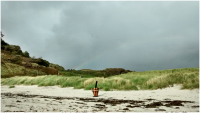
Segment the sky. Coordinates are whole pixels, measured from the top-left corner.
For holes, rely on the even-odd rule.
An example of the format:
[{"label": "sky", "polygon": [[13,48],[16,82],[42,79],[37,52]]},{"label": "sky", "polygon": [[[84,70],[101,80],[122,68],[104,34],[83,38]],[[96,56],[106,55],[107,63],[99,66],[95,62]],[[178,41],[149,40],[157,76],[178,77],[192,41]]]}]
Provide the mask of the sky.
[{"label": "sky", "polygon": [[66,69],[74,69],[78,70],[83,69],[87,69],[100,70],[108,68],[122,68],[134,71],[163,70],[167,69],[182,68],[199,67],[199,1],[161,1],[89,1],[10,1],[1,1],[1,30],[5,36],[3,38],[7,43],[20,46],[23,52],[28,51],[31,57],[42,58],[52,63],[61,65]]}]

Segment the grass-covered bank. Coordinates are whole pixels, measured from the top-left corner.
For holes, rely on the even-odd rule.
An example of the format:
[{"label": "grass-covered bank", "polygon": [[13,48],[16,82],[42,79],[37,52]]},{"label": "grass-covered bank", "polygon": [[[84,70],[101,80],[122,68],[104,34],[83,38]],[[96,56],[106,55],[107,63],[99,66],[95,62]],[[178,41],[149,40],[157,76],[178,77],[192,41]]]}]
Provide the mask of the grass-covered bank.
[{"label": "grass-covered bank", "polygon": [[59,85],[61,87],[68,87],[83,88],[82,86],[83,82],[87,79],[86,78],[74,77],[69,77],[53,75],[47,75],[43,76],[32,77],[28,76],[17,76],[9,78],[5,78],[1,79],[1,84],[4,85],[21,85],[19,84],[27,85],[31,85],[46,86],[50,86]]},{"label": "grass-covered bank", "polygon": [[4,85],[18,85],[22,84],[27,85],[51,86],[58,85],[61,87],[73,87],[78,89],[83,88],[87,90],[89,90],[94,87],[95,83],[95,81],[98,81],[98,87],[101,89],[108,91],[113,89],[118,90],[138,90],[138,86],[141,89],[155,89],[168,87],[173,85],[174,84],[182,84],[182,88],[185,89],[190,89],[199,88],[199,68],[181,68],[183,69],[162,70],[149,71],[141,72],[131,72],[124,74],[109,77],[105,78],[101,77],[87,78],[81,78],[77,76],[60,76],[54,75],[38,76],[34,77],[26,76],[17,76],[9,78],[2,78],[1,80],[1,84]]}]

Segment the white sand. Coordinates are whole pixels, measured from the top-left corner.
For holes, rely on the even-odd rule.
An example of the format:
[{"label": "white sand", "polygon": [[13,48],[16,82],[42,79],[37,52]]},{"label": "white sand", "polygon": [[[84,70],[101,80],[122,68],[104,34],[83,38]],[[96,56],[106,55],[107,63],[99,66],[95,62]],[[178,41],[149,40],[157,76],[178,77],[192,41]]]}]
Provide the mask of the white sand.
[{"label": "white sand", "polygon": [[[82,98],[107,99],[113,99],[134,100],[138,100],[145,101],[146,104],[159,101],[170,100],[195,101],[192,103],[183,103],[184,106],[174,106],[172,107],[160,106],[156,108],[144,108],[144,106],[131,108],[126,107],[129,103],[118,104],[114,106],[100,102],[84,102],[76,99],[72,100],[62,99],[64,100],[58,100],[46,98],[41,98],[37,97],[31,98],[27,98],[16,96],[13,98],[9,98],[3,95],[2,94],[1,101],[1,111],[28,111],[26,112],[35,111],[40,111],[40,112],[44,111],[49,112],[47,111],[58,112],[62,111],[66,112],[85,111],[89,112],[96,111],[102,111],[100,112],[110,111],[115,112],[113,111],[143,112],[147,112],[156,111],[159,109],[163,109],[170,112],[175,111],[183,112],[181,111],[194,112],[199,112],[199,89],[189,90],[180,90],[181,86],[177,85],[173,87],[163,89],[153,90],[126,91],[99,91],[99,97],[93,97],[92,91],[85,90],[81,89],[73,89],[72,87],[68,88],[61,88],[57,86],[39,87],[35,85],[31,86],[18,85],[13,88],[9,88],[9,86],[1,86],[1,93],[23,94],[32,95],[43,95],[47,96],[66,97]],[[101,109],[94,107],[97,104],[105,105],[107,107]],[[147,101],[144,99],[157,99],[152,101]],[[123,110],[124,108],[128,108],[128,110]],[[196,106],[198,107],[191,107]]]}]

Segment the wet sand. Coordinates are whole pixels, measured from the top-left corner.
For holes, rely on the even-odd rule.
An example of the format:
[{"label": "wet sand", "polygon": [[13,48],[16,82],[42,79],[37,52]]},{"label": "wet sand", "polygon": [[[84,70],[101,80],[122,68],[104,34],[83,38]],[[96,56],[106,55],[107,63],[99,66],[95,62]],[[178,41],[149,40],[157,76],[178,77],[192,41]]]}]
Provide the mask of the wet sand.
[{"label": "wet sand", "polygon": [[35,85],[31,86],[18,85],[13,88],[9,88],[9,86],[1,86],[1,112],[13,112],[17,111],[26,112],[153,112],[157,111],[166,112],[184,112],[182,111],[191,112],[199,112],[199,89],[189,90],[180,90],[180,86],[178,85],[171,87],[163,89],[153,90],[126,91],[100,91],[98,97],[93,97],[92,91],[85,90],[81,89],[73,89],[72,87],[66,88],[61,88],[57,86],[39,87]]}]

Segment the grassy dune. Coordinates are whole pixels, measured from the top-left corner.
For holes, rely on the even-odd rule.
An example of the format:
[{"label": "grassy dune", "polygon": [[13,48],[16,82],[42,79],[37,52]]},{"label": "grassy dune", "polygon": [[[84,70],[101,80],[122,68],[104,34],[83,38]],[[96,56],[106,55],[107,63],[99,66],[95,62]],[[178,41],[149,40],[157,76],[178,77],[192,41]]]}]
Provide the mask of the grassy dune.
[{"label": "grassy dune", "polygon": [[64,87],[73,87],[77,89],[84,88],[85,90],[89,90],[95,86],[95,81],[98,81],[98,86],[99,88],[107,91],[112,90],[138,90],[138,88],[146,90],[147,89],[154,89],[163,88],[171,86],[173,86],[173,84],[182,84],[182,89],[190,89],[199,88],[199,68],[183,68],[181,69],[163,70],[159,70],[140,72],[132,72],[124,74],[113,76],[106,78],[101,77],[87,78],[81,78],[77,76],[64,76],[50,75],[33,77],[27,76],[17,76],[9,78],[2,78],[1,80],[1,84],[4,85],[18,85],[22,84],[27,85],[50,86],[59,85],[57,86]]},{"label": "grassy dune", "polygon": [[[1,65],[1,78],[11,77],[16,75],[20,75],[20,76],[24,75],[24,71],[25,67],[23,66],[18,65],[13,63],[4,63],[2,64]],[[35,76],[38,74],[36,73],[41,74],[45,75],[45,73],[39,70],[37,73],[37,70],[33,69],[31,69],[27,68],[26,70],[26,74],[30,76]]]}]

